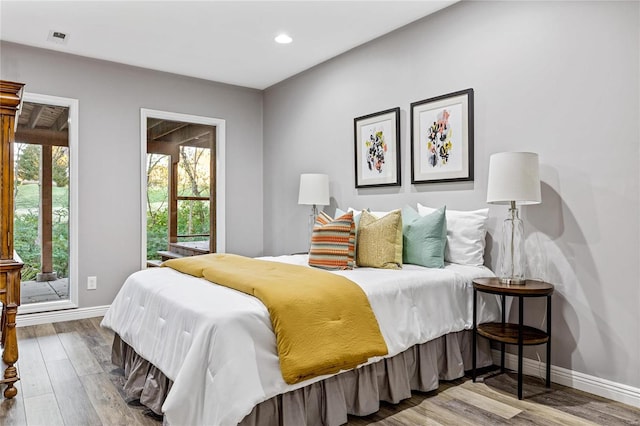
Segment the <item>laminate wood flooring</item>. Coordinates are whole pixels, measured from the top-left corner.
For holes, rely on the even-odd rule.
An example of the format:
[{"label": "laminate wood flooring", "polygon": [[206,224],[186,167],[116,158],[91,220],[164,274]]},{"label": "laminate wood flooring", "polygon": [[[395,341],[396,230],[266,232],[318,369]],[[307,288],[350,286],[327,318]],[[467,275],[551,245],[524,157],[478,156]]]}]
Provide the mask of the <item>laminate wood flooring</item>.
[{"label": "laminate wood flooring", "polygon": [[[125,402],[122,387],[124,381],[122,370],[111,364],[110,357],[113,334],[99,326],[101,317],[81,320],[18,328],[20,358],[17,364],[21,379],[17,384],[18,396],[10,400],[3,399],[0,403],[0,425],[12,426],[17,425],[42,426],[63,425],[123,425],[162,426],[162,421],[142,406]],[[543,380],[526,376],[523,390],[524,400],[515,398],[517,382],[514,373],[496,374],[486,373],[483,382],[473,383],[468,377],[448,382],[442,382],[437,391],[426,393],[414,392],[413,397],[395,405],[382,402],[380,412],[364,417],[349,416],[349,426],[369,425],[386,426],[411,425],[640,425],[640,409],[555,384],[550,390],[545,388]]]}]

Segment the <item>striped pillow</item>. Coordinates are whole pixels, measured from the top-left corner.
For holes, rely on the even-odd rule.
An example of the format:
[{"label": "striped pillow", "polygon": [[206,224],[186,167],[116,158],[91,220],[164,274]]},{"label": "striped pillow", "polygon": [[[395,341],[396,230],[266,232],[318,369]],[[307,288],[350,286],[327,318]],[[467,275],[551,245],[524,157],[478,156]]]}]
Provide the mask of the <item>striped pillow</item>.
[{"label": "striped pillow", "polygon": [[312,235],[309,253],[309,265],[323,269],[338,270],[353,269],[355,261],[355,225],[353,219],[353,213],[349,212],[335,219],[333,219],[323,212],[320,212],[315,223]]}]

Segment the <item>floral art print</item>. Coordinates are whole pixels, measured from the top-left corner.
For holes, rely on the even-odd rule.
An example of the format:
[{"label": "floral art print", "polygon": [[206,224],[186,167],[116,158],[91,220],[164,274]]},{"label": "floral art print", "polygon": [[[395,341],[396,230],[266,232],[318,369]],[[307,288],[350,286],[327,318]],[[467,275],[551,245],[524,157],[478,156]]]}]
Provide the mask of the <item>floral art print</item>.
[{"label": "floral art print", "polygon": [[428,130],[427,139],[428,163],[434,167],[447,164],[452,147],[451,137],[452,135],[452,131],[449,121],[450,113],[444,108],[437,116],[437,121],[434,121]]},{"label": "floral art print", "polygon": [[365,142],[367,154],[367,161],[368,169],[372,171],[377,171],[378,173],[382,173],[385,160],[385,154],[387,150],[387,145],[385,142],[384,133],[381,129],[380,131],[371,132],[370,136]]},{"label": "floral art print", "polygon": [[461,91],[423,100],[411,104],[411,173],[412,183],[447,182],[473,180],[473,88]]},{"label": "floral art print", "polygon": [[355,180],[356,188],[379,186],[400,185],[399,138],[399,126],[400,108],[395,108],[360,117],[354,119],[355,169]]}]

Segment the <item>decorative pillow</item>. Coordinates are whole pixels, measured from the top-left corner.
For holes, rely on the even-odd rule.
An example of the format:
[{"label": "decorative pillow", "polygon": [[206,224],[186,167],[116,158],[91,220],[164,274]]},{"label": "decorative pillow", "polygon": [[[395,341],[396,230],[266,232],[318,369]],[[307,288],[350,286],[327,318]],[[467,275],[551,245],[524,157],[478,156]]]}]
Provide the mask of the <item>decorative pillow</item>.
[{"label": "decorative pillow", "polygon": [[[378,218],[380,218],[384,216],[394,210],[386,211],[373,211],[369,208],[366,209],[366,211],[372,214]],[[358,210],[351,207],[350,208],[349,206],[348,211],[353,211],[354,215],[359,214],[363,210]]]},{"label": "decorative pillow", "polygon": [[358,229],[358,235],[356,255],[356,264],[359,266],[390,269],[399,269],[402,265],[402,218],[400,210],[395,210],[381,218],[377,218],[373,215],[366,211],[362,211]]},{"label": "decorative pillow", "polygon": [[[444,260],[447,262],[466,265],[481,266],[484,264],[484,253],[486,242],[485,240],[487,228],[488,214],[489,208],[472,211],[466,211],[446,210],[447,245],[446,243]],[[435,209],[418,204],[418,213],[422,216],[433,213]]]},{"label": "decorative pillow", "polygon": [[350,208],[346,212],[340,209],[341,208],[336,208],[335,214],[334,217],[337,218],[349,212],[353,212],[353,218],[356,230],[356,236],[357,234],[357,230],[358,224],[360,219],[361,211]]},{"label": "decorative pillow", "polygon": [[444,256],[447,237],[447,232],[445,215],[446,207],[443,207],[425,216],[421,216],[412,208],[408,206],[402,209],[403,233],[403,262],[433,268],[444,268]]},{"label": "decorative pillow", "polygon": [[353,269],[354,265],[355,255],[354,251],[355,245],[355,227],[353,219],[353,214],[350,212],[334,220],[324,212],[320,212],[316,220],[312,234],[309,255],[309,265],[323,269],[336,270]]}]

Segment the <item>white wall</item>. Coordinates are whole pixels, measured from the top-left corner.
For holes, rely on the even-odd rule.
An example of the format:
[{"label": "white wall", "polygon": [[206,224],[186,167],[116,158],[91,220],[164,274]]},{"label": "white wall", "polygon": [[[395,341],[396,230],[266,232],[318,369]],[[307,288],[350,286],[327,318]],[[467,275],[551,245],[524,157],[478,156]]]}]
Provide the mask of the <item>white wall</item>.
[{"label": "white wall", "polygon": [[[267,89],[264,98],[264,241],[266,255],[306,250],[306,218],[308,206],[297,206],[298,176],[304,172],[329,173],[333,207],[388,209],[418,202],[436,207],[445,204],[452,209],[485,208],[488,159],[492,152],[526,150],[540,153],[543,204],[523,208],[534,275],[557,284],[553,308],[552,364],[636,387],[640,386],[640,321],[639,248],[640,142],[640,15],[638,2],[462,2]],[[410,185],[409,103],[470,87],[475,89],[475,182]],[[402,186],[383,189],[354,189],[353,118],[397,106],[401,106]],[[528,301],[526,321],[539,326],[544,314],[544,304]],[[507,212],[503,207],[491,207],[491,234],[495,236],[498,222]],[[497,243],[487,255],[488,264],[495,266]],[[538,350],[543,360],[545,351],[542,345]]]},{"label": "white wall", "polygon": [[[226,223],[217,225],[226,227],[226,251],[252,256],[260,255],[262,251],[262,173],[262,95],[260,91],[153,71],[3,42],[0,46],[0,78],[26,83],[27,92],[75,98],[79,100],[79,293],[80,308],[110,304],[128,275],[139,269],[141,264],[140,147],[140,108],[145,108],[226,119]],[[90,275],[98,276],[98,290],[86,291],[86,277]]]}]

